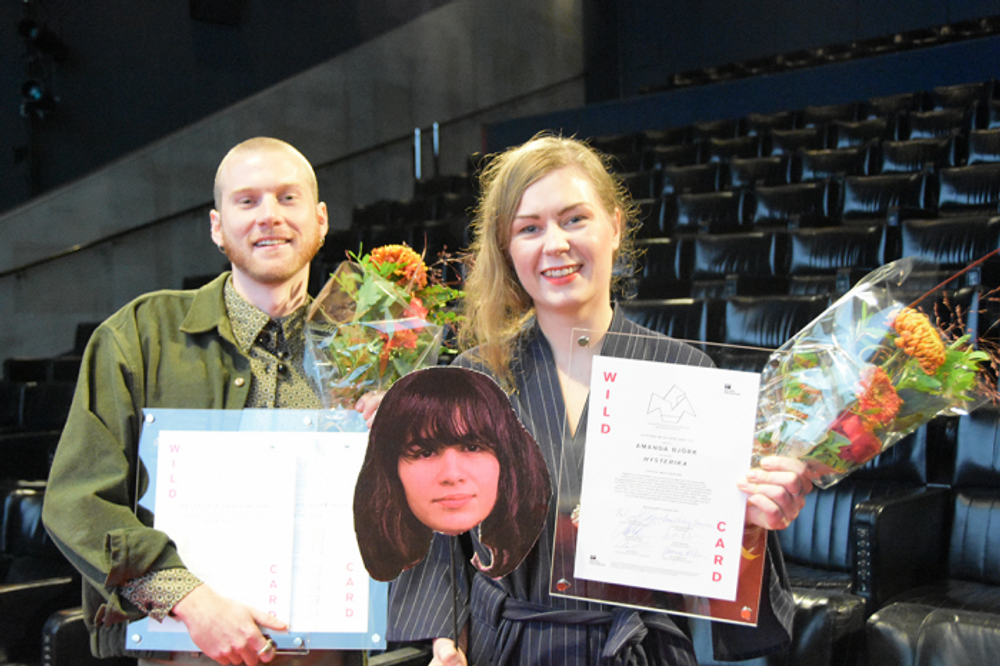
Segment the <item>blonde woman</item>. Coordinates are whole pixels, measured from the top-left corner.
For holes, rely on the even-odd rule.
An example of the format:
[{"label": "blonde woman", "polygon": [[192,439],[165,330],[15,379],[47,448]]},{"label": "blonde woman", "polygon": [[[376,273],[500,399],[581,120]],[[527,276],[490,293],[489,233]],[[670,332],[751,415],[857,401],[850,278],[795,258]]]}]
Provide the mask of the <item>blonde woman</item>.
[{"label": "blonde woman", "polygon": [[[691,346],[660,336],[629,343],[606,332],[656,335],[627,321],[613,307],[612,284],[628,272],[636,221],[633,207],[620,183],[611,175],[602,156],[581,141],[544,134],[493,158],[481,176],[482,192],[475,221],[471,268],[466,283],[466,345],[471,347],[455,363],[491,374],[510,394],[516,412],[540,446],[554,480],[558,476],[563,445],[582,446],[589,386],[589,357],[599,354],[708,366],[711,360]],[[434,639],[434,665],[477,664],[588,666],[600,664],[696,664],[684,622],[667,615],[549,596],[556,506],[552,506],[541,538],[519,567],[500,581],[468,569],[458,604],[460,635],[454,642],[448,550],[436,542],[426,560],[397,579],[392,592],[389,640]],[[719,658],[741,659],[781,649],[789,643],[793,605],[776,539],[772,538],[757,628],[715,624],[716,653]],[[772,457],[737,483],[748,495],[747,524],[780,530],[797,516],[811,487],[799,462]],[[573,331],[591,331],[584,339]]]}]

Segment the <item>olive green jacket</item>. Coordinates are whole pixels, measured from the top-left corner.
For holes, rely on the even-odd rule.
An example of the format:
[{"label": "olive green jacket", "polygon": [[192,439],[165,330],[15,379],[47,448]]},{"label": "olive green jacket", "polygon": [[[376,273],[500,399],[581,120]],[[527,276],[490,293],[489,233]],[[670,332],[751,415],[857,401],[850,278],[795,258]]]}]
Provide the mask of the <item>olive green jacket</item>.
[{"label": "olive green jacket", "polygon": [[43,515],[46,528],[64,554],[83,575],[83,604],[93,652],[101,657],[125,654],[127,622],[145,616],[118,593],[120,585],[149,571],[184,566],[169,536],[152,528],[152,516],[135,512],[137,488],[146,484],[145,471],[136,460],[143,408],[241,409],[245,405],[251,382],[250,362],[237,347],[224,302],[225,273],[200,289],[188,291],[161,291],[141,296],[121,309],[96,329],[85,352],[73,402],[50,472]]}]

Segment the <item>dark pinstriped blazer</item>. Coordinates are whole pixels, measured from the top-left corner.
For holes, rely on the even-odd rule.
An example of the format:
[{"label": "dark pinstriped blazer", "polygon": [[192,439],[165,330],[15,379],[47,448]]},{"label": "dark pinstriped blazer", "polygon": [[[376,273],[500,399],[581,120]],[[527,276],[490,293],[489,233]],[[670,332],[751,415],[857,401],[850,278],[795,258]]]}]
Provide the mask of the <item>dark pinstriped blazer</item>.
[{"label": "dark pinstriped blazer", "polygon": [[[533,550],[516,570],[500,581],[490,579],[468,566],[468,554],[458,556],[458,627],[469,621],[469,663],[481,666],[489,664],[589,666],[599,664],[696,664],[683,618],[549,595],[556,505],[552,501],[547,525]],[[389,641],[408,641],[454,635],[453,594],[449,564],[455,549],[444,535],[436,534],[427,558],[415,568],[403,573],[391,587]],[[515,369],[517,391],[510,397],[516,413],[540,445],[554,480],[558,472],[562,453],[565,410],[551,349],[536,325],[523,334]],[[766,599],[762,600],[757,628],[712,623],[716,658],[734,660],[764,655],[789,644],[794,606],[776,536],[769,535],[769,570],[765,571]],[[712,365],[711,360],[696,348],[656,334],[627,320],[617,310],[608,333],[636,334],[642,337],[607,336],[601,350],[602,355],[694,365]],[[470,351],[456,359],[455,364],[484,371]],[[586,427],[578,427],[571,446],[581,446]],[[485,554],[473,535],[473,548]]]}]

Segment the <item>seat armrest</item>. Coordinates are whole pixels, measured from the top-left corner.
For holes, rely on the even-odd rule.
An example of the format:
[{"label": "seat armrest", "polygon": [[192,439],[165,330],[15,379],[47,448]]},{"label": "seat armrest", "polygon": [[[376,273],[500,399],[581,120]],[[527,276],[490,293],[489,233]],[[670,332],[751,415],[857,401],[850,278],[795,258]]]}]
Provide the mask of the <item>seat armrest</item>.
[{"label": "seat armrest", "polygon": [[80,604],[80,581],[71,577],[59,577],[23,583],[0,585],[0,653],[5,653],[8,659],[38,662],[41,655],[42,629],[48,617],[57,610]]},{"label": "seat armrest", "polygon": [[945,488],[923,488],[866,500],[856,506],[853,519],[854,592],[868,600],[870,612],[882,607],[887,600],[903,591],[932,579],[943,577],[948,537],[946,531],[947,515],[952,503],[950,491]]}]

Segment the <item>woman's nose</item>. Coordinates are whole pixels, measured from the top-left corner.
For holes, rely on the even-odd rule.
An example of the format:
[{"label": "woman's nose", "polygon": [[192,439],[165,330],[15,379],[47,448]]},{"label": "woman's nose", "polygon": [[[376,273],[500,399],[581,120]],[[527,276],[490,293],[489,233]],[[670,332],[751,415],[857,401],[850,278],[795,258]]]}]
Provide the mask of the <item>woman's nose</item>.
[{"label": "woman's nose", "polygon": [[464,479],[464,474],[460,452],[456,449],[452,447],[445,447],[440,457],[439,474],[439,479],[443,482],[450,483],[454,483]]},{"label": "woman's nose", "polygon": [[568,238],[565,230],[557,225],[551,225],[546,229],[544,241],[544,251],[549,254],[559,254],[567,251],[569,248]]}]

